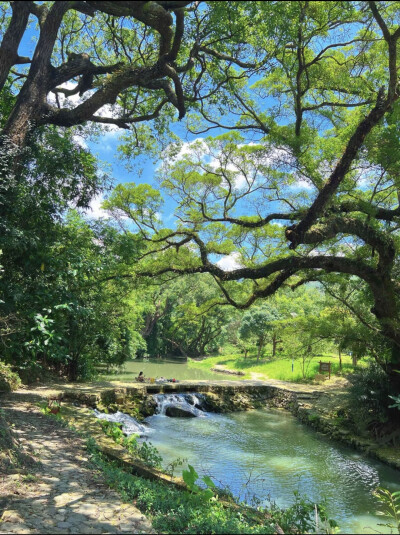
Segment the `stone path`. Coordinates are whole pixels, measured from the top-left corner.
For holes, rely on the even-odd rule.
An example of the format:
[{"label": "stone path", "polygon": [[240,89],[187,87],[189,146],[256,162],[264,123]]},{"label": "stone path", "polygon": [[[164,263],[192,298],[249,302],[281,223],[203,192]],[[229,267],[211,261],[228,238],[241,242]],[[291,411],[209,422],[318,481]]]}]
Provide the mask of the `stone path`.
[{"label": "stone path", "polygon": [[0,474],[0,534],[17,533],[93,534],[112,533],[152,533],[151,524],[134,505],[121,502],[121,498],[106,486],[101,474],[96,473],[87,458],[83,439],[41,413],[31,396],[29,402],[25,396],[14,395],[0,399],[1,407],[8,422],[13,424],[13,432],[23,448],[36,462],[29,473]]}]

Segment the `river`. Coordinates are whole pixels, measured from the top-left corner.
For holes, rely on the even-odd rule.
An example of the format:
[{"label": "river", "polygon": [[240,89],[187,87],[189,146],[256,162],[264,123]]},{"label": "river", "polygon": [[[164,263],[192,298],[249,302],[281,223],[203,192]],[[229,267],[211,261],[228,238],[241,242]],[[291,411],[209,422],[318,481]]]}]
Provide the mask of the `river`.
[{"label": "river", "polygon": [[341,533],[368,533],[374,532],[391,533],[378,525],[383,519],[375,515],[378,505],[371,493],[378,485],[392,490],[400,490],[399,472],[338,443],[331,441],[300,423],[291,414],[276,410],[258,410],[230,414],[214,414],[208,413],[204,416],[190,419],[170,418],[163,415],[154,415],[147,420],[151,430],[149,440],[160,451],[166,465],[177,457],[186,458],[200,474],[210,475],[219,486],[227,486],[234,494],[251,503],[253,497],[267,505],[270,499],[280,506],[287,506],[294,502],[294,490],[318,503],[326,498],[329,515],[339,523]]},{"label": "river", "polygon": [[[329,516],[338,522],[341,533],[390,533],[389,529],[377,525],[385,520],[375,514],[379,505],[371,493],[379,485],[392,491],[400,490],[400,476],[399,472],[354,450],[328,439],[302,424],[288,412],[276,410],[257,410],[230,414],[205,413],[195,418],[171,418],[159,413],[147,419],[149,440],[160,451],[166,465],[178,457],[187,459],[201,475],[209,474],[220,487],[227,487],[237,496],[251,503],[253,499],[267,505],[270,499],[280,506],[287,506],[293,503],[295,490],[317,503],[326,499]],[[118,380],[130,380],[142,370],[148,376],[184,379],[202,379],[219,378],[223,375],[190,368],[187,363],[158,361],[140,362],[134,361],[128,364],[124,375],[118,376]]]},{"label": "river", "polygon": [[200,369],[190,366],[190,361],[180,360],[151,359],[147,360],[137,359],[125,363],[121,369],[116,374],[101,375],[102,379],[126,382],[134,381],[141,370],[146,377],[158,377],[162,376],[168,379],[174,378],[178,380],[208,380],[212,379],[217,380],[228,380],[241,379],[240,376],[230,375],[212,372],[207,370]]}]

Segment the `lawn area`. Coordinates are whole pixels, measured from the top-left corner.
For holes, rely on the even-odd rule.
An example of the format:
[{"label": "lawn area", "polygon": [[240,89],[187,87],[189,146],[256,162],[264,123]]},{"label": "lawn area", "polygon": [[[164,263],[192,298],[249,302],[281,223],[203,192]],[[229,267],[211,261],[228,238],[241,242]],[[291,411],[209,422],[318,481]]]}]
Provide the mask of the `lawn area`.
[{"label": "lawn area", "polygon": [[[209,370],[215,366],[219,365],[231,370],[245,372],[244,379],[251,379],[253,373],[260,374],[266,378],[295,382],[307,382],[313,379],[319,371],[319,361],[326,362],[331,362],[332,375],[339,373],[339,358],[335,355],[329,354],[325,354],[317,357],[314,357],[305,363],[305,378],[303,378],[302,367],[302,359],[293,359],[293,373],[292,370],[292,359],[287,357],[280,357],[279,359],[271,360],[262,359],[257,363],[256,357],[250,356],[245,358],[241,355],[223,355],[208,357],[200,361],[189,360],[189,367],[199,368]],[[342,373],[349,373],[354,370],[351,357],[343,354],[342,359],[343,366]],[[359,366],[365,366],[366,362],[360,362]]]}]

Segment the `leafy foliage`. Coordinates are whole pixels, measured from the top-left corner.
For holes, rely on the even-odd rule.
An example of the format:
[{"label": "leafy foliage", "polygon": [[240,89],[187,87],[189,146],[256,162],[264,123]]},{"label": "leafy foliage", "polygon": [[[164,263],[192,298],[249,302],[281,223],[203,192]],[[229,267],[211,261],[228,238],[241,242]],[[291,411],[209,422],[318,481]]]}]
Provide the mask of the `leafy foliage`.
[{"label": "leafy foliage", "polygon": [[16,390],[21,384],[21,380],[18,374],[14,373],[9,365],[7,365],[3,362],[0,361],[0,392],[10,392]]},{"label": "leafy foliage", "polygon": [[374,496],[378,499],[381,508],[376,514],[390,518],[391,520],[381,525],[397,531],[397,533],[400,533],[400,491],[391,493],[390,491],[379,486],[374,492]]},{"label": "leafy foliage", "polygon": [[137,441],[137,435],[131,435],[127,438],[122,431],[120,424],[103,420],[101,422],[102,428],[106,435],[112,438],[116,442],[124,446],[133,457],[138,458],[150,467],[161,469],[162,463],[162,458],[157,449],[151,443],[144,442],[140,445]]},{"label": "leafy foliage", "polygon": [[388,384],[384,371],[375,363],[371,363],[368,367],[360,369],[347,377],[351,384],[348,392],[350,413],[353,420],[360,429],[370,429],[385,423],[388,419],[388,414],[390,387]]}]

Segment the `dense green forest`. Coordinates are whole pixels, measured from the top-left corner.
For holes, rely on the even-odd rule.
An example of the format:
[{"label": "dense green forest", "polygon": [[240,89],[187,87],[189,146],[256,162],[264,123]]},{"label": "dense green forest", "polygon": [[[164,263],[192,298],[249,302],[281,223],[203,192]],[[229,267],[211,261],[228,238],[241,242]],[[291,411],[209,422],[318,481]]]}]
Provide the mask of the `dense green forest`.
[{"label": "dense green forest", "polygon": [[[399,137],[398,42],[400,35],[400,2],[202,2],[180,1],[140,2],[28,2],[1,2],[0,90],[1,162],[0,209],[1,289],[0,338],[2,360],[31,380],[48,369],[71,379],[90,377],[99,365],[116,366],[139,355],[197,357],[234,347],[245,356],[251,351],[256,359],[344,352],[373,359],[384,373],[392,395],[400,395],[399,236]],[[114,184],[95,155],[76,139],[97,137],[110,125],[121,128],[120,153],[131,169],[126,183]],[[144,155],[158,163],[151,186],[135,179]],[[90,219],[84,211],[100,193],[109,219]],[[19,55],[20,45],[30,39],[34,43],[32,56]],[[164,202],[174,202],[173,219],[160,216]],[[223,259],[232,261],[228,270],[220,266]]]}]

